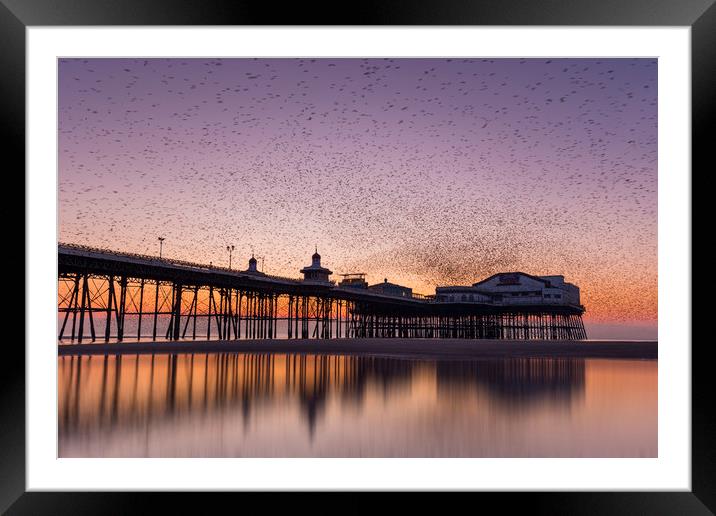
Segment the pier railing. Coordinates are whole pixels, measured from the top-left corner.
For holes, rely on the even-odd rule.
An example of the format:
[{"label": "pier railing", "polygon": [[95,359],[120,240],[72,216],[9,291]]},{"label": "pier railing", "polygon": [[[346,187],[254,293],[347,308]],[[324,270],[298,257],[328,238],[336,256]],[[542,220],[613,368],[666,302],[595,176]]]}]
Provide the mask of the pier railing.
[{"label": "pier railing", "polygon": [[[237,275],[251,275],[251,273],[235,269],[212,264],[209,264],[156,256],[130,252],[121,252],[105,248],[93,247],[77,244],[59,243],[57,246],[90,254],[97,253],[114,256],[119,258],[126,257],[150,263],[158,263],[186,267],[208,271],[213,271]],[[267,274],[262,272],[255,276],[282,281],[298,283],[303,281],[298,278]]]}]

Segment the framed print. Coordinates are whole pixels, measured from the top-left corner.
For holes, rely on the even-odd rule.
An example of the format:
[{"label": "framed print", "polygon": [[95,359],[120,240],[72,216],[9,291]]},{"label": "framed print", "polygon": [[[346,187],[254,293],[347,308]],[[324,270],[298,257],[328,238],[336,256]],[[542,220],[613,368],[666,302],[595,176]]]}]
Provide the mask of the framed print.
[{"label": "framed print", "polygon": [[531,491],[501,503],[546,513],[710,513],[714,508],[711,386],[702,349],[691,341],[691,168],[706,158],[705,128],[713,116],[715,10],[710,2],[605,5],[514,2],[497,6],[419,3],[402,9],[365,5],[350,19],[315,9],[270,12],[241,4],[135,4],[2,2],[5,140],[27,172],[26,335],[24,353],[12,348],[6,394],[3,410],[3,507],[14,513],[100,511],[109,504],[123,514],[156,497],[70,491],[165,491],[161,503],[177,491]]}]

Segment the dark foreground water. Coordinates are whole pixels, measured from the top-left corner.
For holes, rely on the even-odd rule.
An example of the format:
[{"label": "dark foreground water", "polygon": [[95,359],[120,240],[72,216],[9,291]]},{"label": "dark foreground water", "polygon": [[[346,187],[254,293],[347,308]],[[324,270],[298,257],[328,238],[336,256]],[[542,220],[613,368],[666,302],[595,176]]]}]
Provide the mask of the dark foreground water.
[{"label": "dark foreground water", "polygon": [[571,359],[521,359],[445,361],[343,356],[227,353],[213,354],[59,357],[59,457],[492,457],[657,457],[657,361],[651,360]]}]

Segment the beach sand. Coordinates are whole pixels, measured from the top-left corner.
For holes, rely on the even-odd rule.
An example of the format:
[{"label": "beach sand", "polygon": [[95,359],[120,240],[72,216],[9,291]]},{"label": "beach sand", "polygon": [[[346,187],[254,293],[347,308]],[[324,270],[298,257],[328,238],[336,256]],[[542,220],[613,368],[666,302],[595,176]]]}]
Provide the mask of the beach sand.
[{"label": "beach sand", "polygon": [[363,339],[250,340],[210,341],[178,341],[64,344],[58,346],[58,355],[82,355],[176,353],[214,353],[221,352],[330,354],[437,359],[465,359],[523,357],[658,359],[658,345],[656,341],[623,341],[489,340],[444,339],[367,338]]}]

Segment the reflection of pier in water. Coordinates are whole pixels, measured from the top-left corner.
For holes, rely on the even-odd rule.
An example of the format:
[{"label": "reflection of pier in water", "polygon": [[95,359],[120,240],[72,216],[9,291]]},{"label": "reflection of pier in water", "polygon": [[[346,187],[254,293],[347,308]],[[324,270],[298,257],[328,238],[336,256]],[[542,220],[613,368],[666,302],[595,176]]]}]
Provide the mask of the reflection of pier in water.
[{"label": "reflection of pier in water", "polygon": [[584,391],[585,377],[585,359],[547,358],[514,358],[505,360],[481,360],[471,361],[437,362],[436,367],[438,388],[449,389],[454,387],[462,389],[471,384],[482,386],[506,405],[522,405],[540,400],[564,401],[568,402],[574,395]]},{"label": "reflection of pier in water", "polygon": [[332,396],[361,405],[369,386],[374,386],[388,395],[397,389],[408,388],[413,377],[419,370],[433,372],[438,393],[484,389],[505,408],[547,401],[566,403],[584,390],[585,364],[584,359],[519,358],[495,361],[417,361],[392,358],[314,355],[229,354],[212,354],[61,357],[59,371],[59,416],[60,433],[94,431],[125,425],[142,425],[155,419],[181,418],[197,412],[208,413],[240,407],[244,424],[248,424],[253,407],[289,399],[298,399],[311,434],[327,401]]}]

